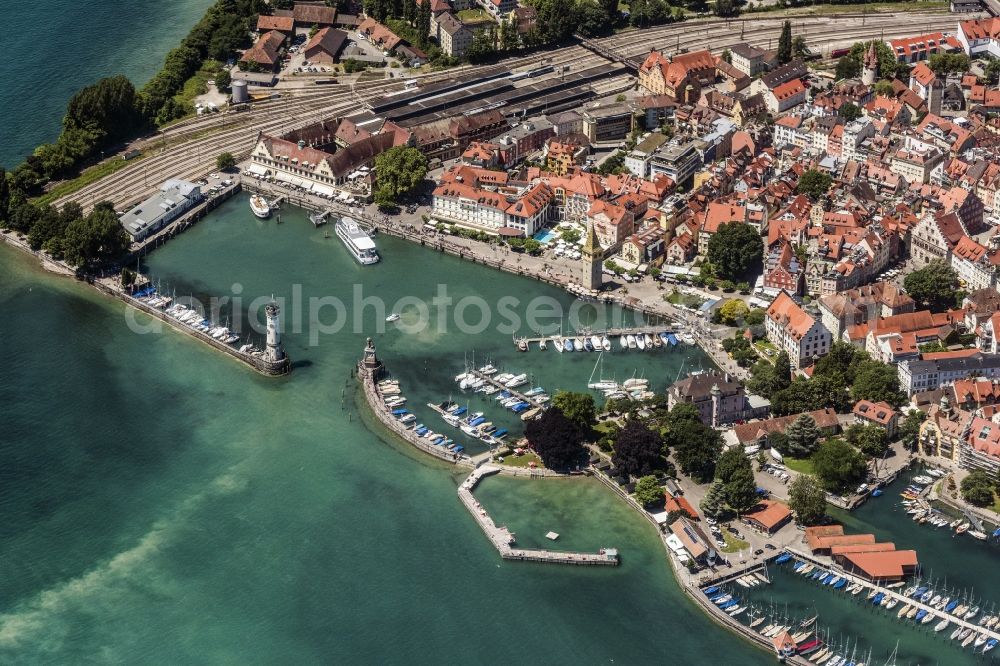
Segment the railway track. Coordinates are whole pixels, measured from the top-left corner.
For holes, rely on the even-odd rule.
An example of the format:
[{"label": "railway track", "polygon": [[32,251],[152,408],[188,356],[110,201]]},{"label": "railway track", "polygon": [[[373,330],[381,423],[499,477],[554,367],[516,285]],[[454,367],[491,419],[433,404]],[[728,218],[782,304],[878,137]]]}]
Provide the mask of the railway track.
[{"label": "railway track", "polygon": [[[402,80],[364,82],[353,87],[341,84],[314,91],[299,91],[293,96],[257,104],[252,112],[193,119],[166,129],[147,140],[149,145],[162,141],[173,142],[169,146],[56,201],[57,206],[74,200],[86,209],[103,200],[110,200],[117,206],[141,200],[168,178],[198,179],[214,169],[214,159],[220,152],[232,152],[239,160],[249,154],[258,132],[284,133],[324,119],[361,112],[364,102],[403,88]],[[767,16],[746,21],[710,19],[673,24],[626,32],[593,41],[626,57],[636,57],[656,47],[671,52],[683,49],[709,48],[716,52],[745,40],[762,46],[765,40],[777,41],[785,16]],[[912,13],[838,17],[792,17],[794,34],[804,36],[813,48],[827,49],[864,38],[881,37],[886,39],[920,32],[954,29],[955,18],[947,13]],[[575,72],[608,61],[580,45],[572,45],[547,52],[503,60],[500,64],[513,71],[543,63],[553,65],[555,72],[533,81],[555,80],[564,74],[560,69],[567,65]],[[476,70],[471,65],[460,68],[416,77],[421,81],[429,82]]]}]

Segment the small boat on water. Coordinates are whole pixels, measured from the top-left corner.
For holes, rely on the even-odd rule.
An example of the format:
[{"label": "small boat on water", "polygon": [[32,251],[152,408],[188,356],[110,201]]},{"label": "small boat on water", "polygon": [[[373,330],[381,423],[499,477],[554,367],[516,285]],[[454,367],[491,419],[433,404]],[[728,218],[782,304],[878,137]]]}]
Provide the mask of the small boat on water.
[{"label": "small boat on water", "polygon": [[968,535],[979,540],[984,541],[988,538],[987,534],[981,531],[975,530],[968,531]]},{"label": "small boat on water", "polygon": [[574,338],[572,342],[574,351],[584,351],[585,347],[583,341],[578,337]]},{"label": "small boat on water", "polygon": [[644,336],[640,334],[635,336],[636,345],[639,350],[646,350],[646,345],[645,341]]},{"label": "small boat on water", "polygon": [[564,343],[562,338],[558,336],[552,338],[552,342],[555,349],[560,353],[565,351]]},{"label": "small boat on water", "polygon": [[394,322],[399,320],[400,318],[400,314],[398,313],[392,313],[386,317],[385,321],[388,322]]},{"label": "small boat on water", "polygon": [[261,219],[267,219],[271,213],[271,209],[265,198],[260,195],[252,195],[250,198],[250,206],[251,210],[255,216]]},{"label": "small boat on water", "polygon": [[360,226],[356,221],[349,217],[345,217],[335,224],[335,231],[345,246],[358,262],[363,265],[369,265],[377,263],[379,259],[376,247],[370,236]]},{"label": "small boat on water", "polygon": [[565,351],[570,352],[574,351],[575,347],[574,340],[570,338],[565,338],[562,343]]},{"label": "small boat on water", "polygon": [[612,347],[611,342],[607,336],[603,336],[601,340],[601,348],[607,352],[611,351]]},{"label": "small boat on water", "polygon": [[622,348],[622,349],[626,349],[629,347],[626,335],[621,335],[619,339],[619,343]]},{"label": "small boat on water", "polygon": [[630,334],[626,336],[628,349],[637,349],[637,341],[634,335]]}]

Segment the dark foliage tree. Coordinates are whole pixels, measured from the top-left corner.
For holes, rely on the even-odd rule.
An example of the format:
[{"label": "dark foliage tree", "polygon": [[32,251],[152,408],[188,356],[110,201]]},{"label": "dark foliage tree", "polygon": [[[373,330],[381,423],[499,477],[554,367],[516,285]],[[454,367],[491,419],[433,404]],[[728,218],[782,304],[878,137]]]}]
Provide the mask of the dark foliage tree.
[{"label": "dark foliage tree", "polygon": [[792,29],[791,22],[787,20],[783,23],[779,39],[777,53],[777,59],[779,64],[784,64],[788,62],[792,59]]},{"label": "dark foliage tree", "polygon": [[385,199],[396,202],[400,196],[407,194],[418,186],[422,182],[427,171],[427,158],[422,152],[415,148],[404,146],[396,146],[380,154],[375,161],[375,170],[377,191]]},{"label": "dark foliage tree", "polygon": [[726,500],[729,507],[739,515],[748,511],[758,504],[759,498],[756,492],[756,485],[752,470],[748,467],[743,467],[736,470],[732,478],[724,485]]},{"label": "dark foliage tree", "polygon": [[850,389],[852,401],[867,400],[875,402],[883,401],[897,407],[905,402],[905,395],[901,393],[897,369],[893,366],[871,360],[866,360],[856,365]]},{"label": "dark foliage tree", "polygon": [[797,193],[809,196],[815,201],[826,195],[832,183],[832,179],[830,175],[824,172],[813,169],[810,169],[803,174],[799,180],[797,187]]},{"label": "dark foliage tree", "polygon": [[584,451],[579,430],[573,422],[565,416],[558,407],[552,407],[544,412],[540,418],[529,422],[525,429],[525,436],[546,467],[553,469],[562,469],[574,466],[580,461]]},{"label": "dark foliage tree", "polygon": [[849,102],[845,102],[838,110],[838,114],[848,122],[858,119],[862,116],[862,109],[856,104]]},{"label": "dark foliage tree", "polygon": [[819,430],[813,417],[808,414],[802,413],[784,430],[787,440],[788,454],[796,458],[804,458],[810,456],[816,449],[818,445],[820,434]]},{"label": "dark foliage tree", "polygon": [[727,483],[733,479],[740,470],[746,469],[752,471],[752,465],[741,447],[731,447],[722,453],[717,462],[716,467],[716,478],[722,482]]},{"label": "dark foliage tree", "polygon": [[708,258],[721,279],[739,280],[747,276],[760,266],[763,254],[763,242],[758,232],[750,225],[735,222],[722,224],[717,233],[713,234],[708,245]]},{"label": "dark foliage tree", "polygon": [[665,440],[668,446],[673,450],[675,458],[682,471],[700,483],[709,482],[714,476],[716,462],[722,450],[722,442],[719,433],[701,422],[696,408],[689,404],[681,403],[671,411],[667,420]]},{"label": "dark foliage tree", "polygon": [[117,260],[127,251],[129,244],[128,237],[121,225],[111,204],[107,202],[98,203],[87,217],[77,217],[67,225],[62,242],[64,257],[70,264],[80,267],[91,268]]},{"label": "dark foliage tree", "polygon": [[957,273],[944,260],[935,260],[918,270],[909,273],[904,279],[904,287],[909,295],[917,301],[924,304],[932,310],[944,310],[955,305],[955,295],[959,288]]},{"label": "dark foliage tree", "polygon": [[916,450],[920,428],[925,418],[925,413],[919,410],[913,409],[906,416],[902,421],[899,428],[899,436],[904,445],[911,451]]},{"label": "dark foliage tree", "polygon": [[864,424],[854,423],[845,430],[845,438],[849,444],[857,448],[867,457],[871,459],[878,459],[883,457],[889,449],[889,439],[885,429],[875,424]]},{"label": "dark foliage tree", "polygon": [[707,517],[716,518],[720,518],[725,512],[726,495],[724,485],[720,482],[715,482],[709,488],[701,502],[700,507],[702,511]]},{"label": "dark foliage tree", "polygon": [[639,420],[629,420],[617,434],[612,457],[612,464],[623,473],[633,477],[641,477],[666,468],[666,460],[663,455],[663,440],[659,433],[652,430]]}]

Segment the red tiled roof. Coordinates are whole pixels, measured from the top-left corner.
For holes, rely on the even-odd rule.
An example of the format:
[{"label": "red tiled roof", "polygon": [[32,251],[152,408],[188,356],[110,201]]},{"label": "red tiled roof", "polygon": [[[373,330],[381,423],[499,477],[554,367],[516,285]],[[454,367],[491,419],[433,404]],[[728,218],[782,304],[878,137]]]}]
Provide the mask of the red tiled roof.
[{"label": "red tiled roof", "polygon": [[873,552],[861,553],[845,553],[842,557],[861,570],[871,579],[887,579],[898,578],[904,575],[909,568],[916,567],[918,563],[916,551],[911,550],[898,551]]},{"label": "red tiled roof", "polygon": [[791,518],[791,512],[787,505],[777,501],[771,500],[762,500],[754,509],[743,515],[746,519],[755,521],[761,525],[766,531],[771,531],[780,526]]}]

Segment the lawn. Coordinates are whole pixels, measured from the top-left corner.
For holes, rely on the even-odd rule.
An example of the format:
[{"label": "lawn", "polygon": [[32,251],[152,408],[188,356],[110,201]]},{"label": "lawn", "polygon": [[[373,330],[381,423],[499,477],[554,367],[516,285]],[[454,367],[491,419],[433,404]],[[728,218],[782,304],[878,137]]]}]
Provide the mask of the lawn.
[{"label": "lawn", "polygon": [[517,467],[527,467],[533,462],[537,468],[542,468],[544,466],[540,458],[534,452],[527,452],[519,456],[513,454],[506,456],[502,459],[502,464]]},{"label": "lawn", "polygon": [[705,301],[699,297],[694,295],[681,293],[679,290],[675,290],[663,296],[664,300],[674,305],[682,305],[691,308],[699,308]]},{"label": "lawn", "polygon": [[815,472],[811,458],[798,459],[787,456],[785,456],[783,460],[783,464],[790,469],[803,474],[815,475]]},{"label": "lawn", "polygon": [[724,540],[726,544],[722,551],[724,553],[734,553],[749,548],[749,543],[739,539],[723,528],[722,532]]},{"label": "lawn", "polygon": [[463,23],[470,24],[489,22],[492,22],[492,18],[484,9],[466,9],[460,11],[457,13],[458,17]]},{"label": "lawn", "polygon": [[215,78],[222,69],[222,64],[214,60],[206,60],[198,71],[186,81],[181,91],[174,97],[175,101],[182,105],[187,110],[194,112],[194,102],[195,98],[207,92],[208,88],[207,82]]}]

